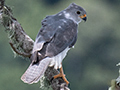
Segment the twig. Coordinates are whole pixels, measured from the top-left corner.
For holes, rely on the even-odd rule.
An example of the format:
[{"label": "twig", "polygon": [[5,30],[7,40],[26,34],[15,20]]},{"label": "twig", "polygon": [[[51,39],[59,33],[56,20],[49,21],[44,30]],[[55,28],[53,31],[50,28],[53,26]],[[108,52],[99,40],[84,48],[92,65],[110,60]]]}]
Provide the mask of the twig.
[{"label": "twig", "polygon": [[18,55],[26,57],[30,57],[32,55],[30,54],[22,53],[15,48],[11,42],[9,42],[9,43],[11,47]]}]

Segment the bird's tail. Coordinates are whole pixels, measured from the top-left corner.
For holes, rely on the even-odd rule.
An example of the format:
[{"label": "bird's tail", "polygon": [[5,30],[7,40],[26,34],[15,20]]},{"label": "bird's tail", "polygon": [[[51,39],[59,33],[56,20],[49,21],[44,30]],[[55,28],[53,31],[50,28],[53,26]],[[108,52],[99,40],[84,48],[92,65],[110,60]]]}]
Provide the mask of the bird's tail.
[{"label": "bird's tail", "polygon": [[45,58],[37,63],[36,64],[32,64],[32,62],[24,74],[22,75],[21,80],[25,83],[31,84],[36,83],[37,83],[44,74],[44,73],[46,70],[48,66],[52,59],[48,57]]}]

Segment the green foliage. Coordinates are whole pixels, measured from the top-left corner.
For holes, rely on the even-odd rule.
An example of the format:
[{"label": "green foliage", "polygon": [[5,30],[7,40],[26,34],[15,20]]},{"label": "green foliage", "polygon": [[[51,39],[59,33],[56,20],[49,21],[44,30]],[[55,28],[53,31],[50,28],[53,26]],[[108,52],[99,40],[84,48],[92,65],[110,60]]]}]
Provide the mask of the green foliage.
[{"label": "green foliage", "polygon": [[[119,62],[120,56],[120,20],[119,16],[120,12],[119,7],[120,9],[120,1],[114,0],[83,0],[85,1],[79,0],[74,0],[74,4],[75,3],[85,8],[87,12],[88,19],[86,23],[82,22],[79,26],[78,39],[74,49],[70,50],[70,51],[67,56],[63,62],[63,66],[65,71],[66,76],[70,82],[70,86],[71,90],[103,90],[107,90],[110,85],[111,78],[112,79],[117,77],[118,69],[115,65]],[[10,6],[13,10],[13,14],[21,24],[28,35],[34,39],[35,39],[36,36],[41,26],[41,20],[47,16],[47,15],[51,15],[57,13],[65,8],[71,3],[73,2],[73,0],[59,0],[59,2],[50,5],[46,3],[45,4],[43,0],[6,0],[6,4]],[[3,26],[0,25],[0,90],[39,90],[39,82],[38,84],[28,85],[23,83],[20,79],[21,76],[28,66],[29,65],[29,61],[22,58],[14,58],[14,54],[12,52],[8,43],[8,40],[6,34],[3,30],[4,30]]]}]

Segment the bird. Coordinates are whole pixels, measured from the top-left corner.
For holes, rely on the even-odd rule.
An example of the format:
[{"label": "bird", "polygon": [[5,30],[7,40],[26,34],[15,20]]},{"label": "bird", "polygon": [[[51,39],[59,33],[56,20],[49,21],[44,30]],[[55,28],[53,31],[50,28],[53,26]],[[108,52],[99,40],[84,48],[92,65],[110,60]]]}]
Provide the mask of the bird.
[{"label": "bird", "polygon": [[33,83],[37,83],[41,78],[44,74],[47,68],[50,67],[54,67],[55,69],[59,69],[60,73],[59,74],[54,76],[53,78],[55,79],[59,77],[62,77],[64,81],[65,81],[68,86],[69,82],[68,80],[67,80],[63,71],[62,62],[65,57],[66,56],[68,51],[72,48],[73,48],[77,40],[78,26],[78,24],[82,21],[86,21],[87,19],[87,14],[85,10],[80,6],[74,3],[71,3],[67,8],[62,11],[61,11],[58,13],[53,15],[47,16],[41,22],[42,26],[37,35],[34,43],[32,53],[30,59],[31,59],[31,63],[28,68],[22,76],[21,79],[24,83],[33,84]]}]

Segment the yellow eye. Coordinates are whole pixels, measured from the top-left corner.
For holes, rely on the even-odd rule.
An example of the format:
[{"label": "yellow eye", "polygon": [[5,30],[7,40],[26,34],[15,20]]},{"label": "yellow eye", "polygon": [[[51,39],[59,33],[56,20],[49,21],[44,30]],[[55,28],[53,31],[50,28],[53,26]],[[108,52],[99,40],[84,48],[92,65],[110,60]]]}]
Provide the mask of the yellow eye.
[{"label": "yellow eye", "polygon": [[81,12],[79,11],[77,11],[77,14],[81,14]]}]

